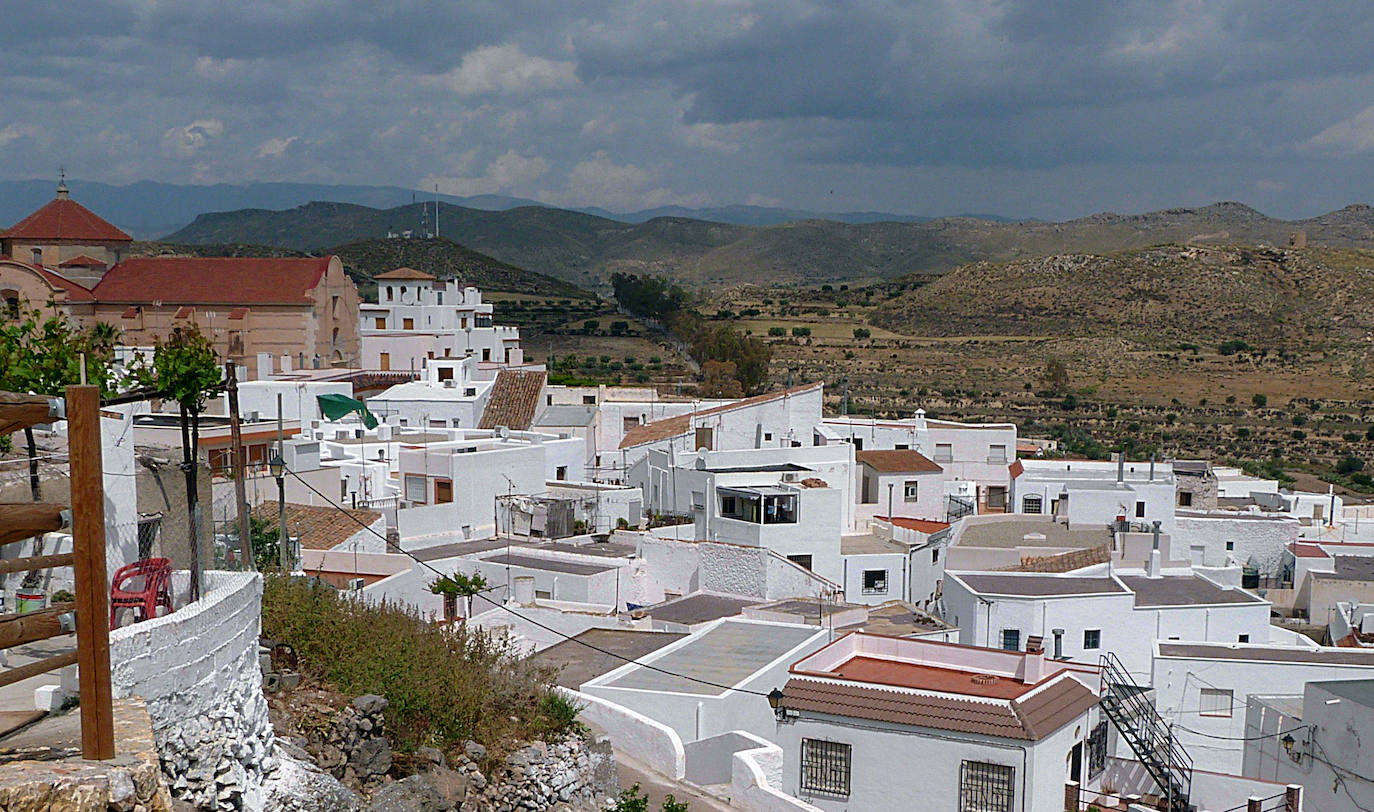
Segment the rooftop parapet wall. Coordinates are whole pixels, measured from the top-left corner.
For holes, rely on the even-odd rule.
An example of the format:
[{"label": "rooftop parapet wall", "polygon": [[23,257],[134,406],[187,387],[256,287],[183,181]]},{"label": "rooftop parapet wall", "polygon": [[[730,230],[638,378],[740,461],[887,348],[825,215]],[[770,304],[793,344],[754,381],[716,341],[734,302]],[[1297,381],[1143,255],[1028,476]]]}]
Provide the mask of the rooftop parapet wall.
[{"label": "rooftop parapet wall", "polygon": [[261,616],[262,578],[257,573],[206,572],[203,598],[168,615],[115,630],[110,636],[112,689],[116,698],[139,696],[145,699],[163,772],[174,796],[203,808],[253,808],[258,805],[264,776],[276,767],[272,733],[257,655]]}]

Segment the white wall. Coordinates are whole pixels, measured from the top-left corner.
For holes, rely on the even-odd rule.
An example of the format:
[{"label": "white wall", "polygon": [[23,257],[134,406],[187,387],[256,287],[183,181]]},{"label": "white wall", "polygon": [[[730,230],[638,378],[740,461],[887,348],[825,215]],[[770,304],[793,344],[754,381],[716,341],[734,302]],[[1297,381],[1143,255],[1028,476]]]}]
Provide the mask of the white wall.
[{"label": "white wall", "polygon": [[1252,557],[1257,560],[1260,574],[1264,576],[1277,576],[1282,569],[1286,547],[1298,538],[1301,527],[1295,518],[1280,516],[1240,514],[1231,511],[1210,513],[1178,511],[1174,539],[1175,555],[1180,557],[1192,550],[1201,549],[1201,563],[1210,566],[1223,566],[1230,560],[1245,565]]},{"label": "white wall", "polygon": [[[110,632],[111,683],[114,697],[142,696],[146,703],[169,786],[177,797],[214,806],[217,796],[216,776],[225,770],[245,790],[238,800],[247,808],[259,807],[263,775],[275,767],[276,759],[271,753],[273,738],[257,655],[261,613],[262,579],[257,573],[210,572],[204,573],[206,589],[200,601],[182,607],[170,614]],[[220,756],[218,763],[197,765],[195,770],[184,769],[186,757],[216,751]],[[204,745],[218,745],[217,751]],[[236,800],[220,796],[219,801]]]}]

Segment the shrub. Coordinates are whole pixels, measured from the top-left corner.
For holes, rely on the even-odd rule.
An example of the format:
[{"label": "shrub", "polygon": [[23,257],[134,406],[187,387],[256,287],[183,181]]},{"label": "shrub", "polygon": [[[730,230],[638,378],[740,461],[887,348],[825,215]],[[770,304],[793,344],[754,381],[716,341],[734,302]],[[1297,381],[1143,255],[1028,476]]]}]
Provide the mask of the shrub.
[{"label": "shrub", "polygon": [[1071,393],[1064,396],[1062,403],[1062,407],[1066,410],[1071,410],[1076,409],[1079,404],[1077,396]]},{"label": "shrub", "polygon": [[1300,441],[1306,439],[1306,434],[1303,430],[1296,429],[1291,432],[1292,439]]},{"label": "shrub", "polygon": [[1343,440],[1348,443],[1354,443],[1359,442],[1361,438],[1360,434],[1352,432],[1343,433]]},{"label": "shrub", "polygon": [[1250,428],[1244,427],[1240,427],[1236,429],[1236,435],[1241,438],[1246,438],[1250,436],[1251,432]]},{"label": "shrub", "polygon": [[1361,459],[1352,455],[1347,455],[1338,462],[1336,468],[1337,472],[1343,475],[1349,475],[1363,470],[1365,466],[1365,462]]},{"label": "shrub", "polygon": [[1305,425],[1308,419],[1306,415],[1301,413],[1297,413],[1292,416],[1292,424],[1295,426],[1300,426]]},{"label": "shrub", "polygon": [[610,325],[610,332],[614,335],[622,335],[628,331],[629,325],[627,321],[613,321]]},{"label": "shrub", "polygon": [[268,575],[264,585],[262,634],[293,645],[303,673],[327,682],[348,695],[375,693],[388,698],[387,721],[395,745],[403,751],[426,745],[452,749],[471,738],[498,752],[511,742],[568,731],[576,718],[563,703],[547,698],[553,694],[550,671],[529,666],[506,638],[457,625],[431,625],[414,609],[387,603],[376,605],[348,598],[329,586],[302,579]]},{"label": "shrub", "polygon": [[781,337],[786,335],[786,328],[779,326],[775,326],[768,329],[768,335],[771,337]]},{"label": "shrub", "polygon": [[583,326],[584,333],[591,333],[599,329],[601,323],[597,320],[585,320]]},{"label": "shrub", "polygon": [[808,327],[794,327],[790,329],[793,337],[809,337],[811,334],[811,329]]},{"label": "shrub", "polygon": [[1221,343],[1218,347],[1219,353],[1223,355],[1232,355],[1238,352],[1248,351],[1252,349],[1251,345],[1241,340],[1232,340]]},{"label": "shrub", "polygon": [[867,328],[853,328],[853,335],[855,339],[867,339],[871,337],[871,330]]},{"label": "shrub", "polygon": [[1261,393],[1256,393],[1252,396],[1251,403],[1257,408],[1265,408],[1267,405],[1267,396]]},{"label": "shrub", "polygon": [[1226,404],[1235,404],[1237,400],[1236,395],[1228,395],[1225,399]]}]

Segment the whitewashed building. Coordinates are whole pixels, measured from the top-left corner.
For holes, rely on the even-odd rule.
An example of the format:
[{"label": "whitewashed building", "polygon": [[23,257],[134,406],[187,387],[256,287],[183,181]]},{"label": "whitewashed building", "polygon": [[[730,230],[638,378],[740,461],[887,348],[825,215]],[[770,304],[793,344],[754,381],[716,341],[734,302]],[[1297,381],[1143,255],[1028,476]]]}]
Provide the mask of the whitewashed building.
[{"label": "whitewashed building", "polygon": [[359,330],[361,342],[361,362],[364,368],[385,370],[422,369],[427,360],[471,357],[487,362],[514,365],[523,364],[518,328],[492,325],[492,304],[482,302],[481,292],[475,287],[462,285],[456,281],[438,282],[432,274],[403,267],[376,276],[379,302],[359,305]]}]

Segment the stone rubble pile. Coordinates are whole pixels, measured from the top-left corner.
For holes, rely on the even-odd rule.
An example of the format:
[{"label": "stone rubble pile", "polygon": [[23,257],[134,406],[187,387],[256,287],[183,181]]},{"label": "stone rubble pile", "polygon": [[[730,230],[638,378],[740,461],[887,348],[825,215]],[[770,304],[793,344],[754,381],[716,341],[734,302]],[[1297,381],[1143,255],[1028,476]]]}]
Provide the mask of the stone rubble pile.
[{"label": "stone rubble pile", "polygon": [[266,775],[276,769],[278,762],[273,746],[273,729],[268,717],[267,704],[257,680],[237,679],[232,682],[221,699],[205,713],[190,716],[178,724],[168,725],[155,731],[164,774],[173,797],[192,804],[198,809],[237,810],[245,808],[245,795],[252,796],[258,792]]}]

